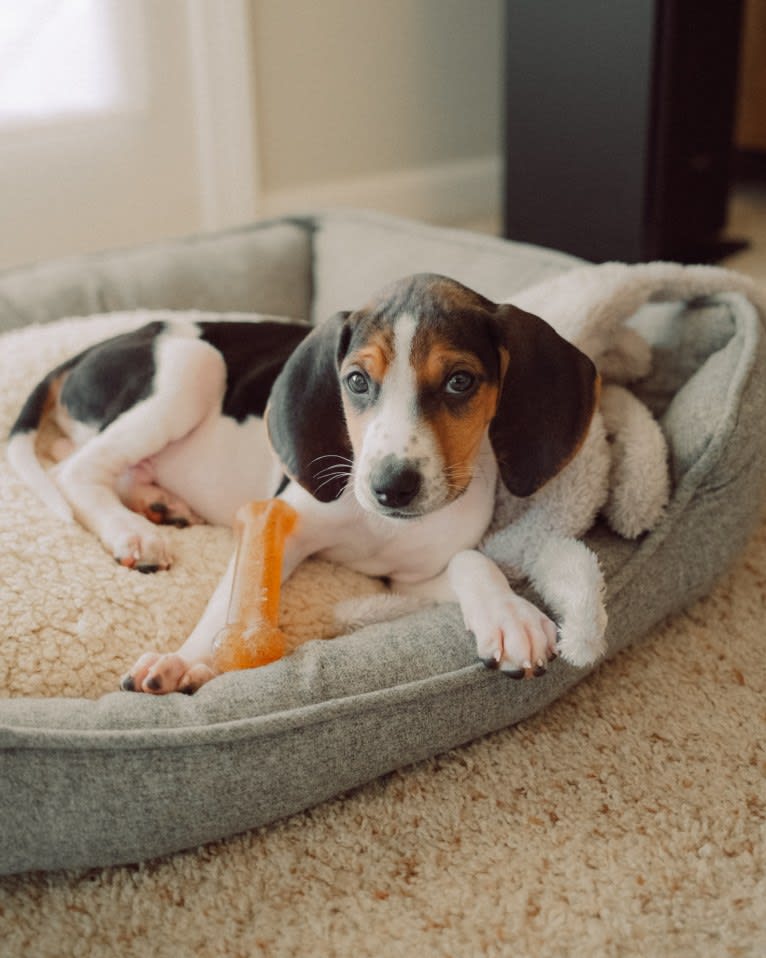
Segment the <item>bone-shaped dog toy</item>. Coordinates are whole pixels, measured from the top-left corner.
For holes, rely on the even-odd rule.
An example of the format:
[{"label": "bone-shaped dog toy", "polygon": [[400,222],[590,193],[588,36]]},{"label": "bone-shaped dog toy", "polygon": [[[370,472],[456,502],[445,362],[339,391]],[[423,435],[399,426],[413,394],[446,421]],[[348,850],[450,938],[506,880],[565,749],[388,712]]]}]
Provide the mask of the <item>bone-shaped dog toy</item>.
[{"label": "bone-shaped dog toy", "polygon": [[282,562],[285,540],[296,525],[297,513],[291,506],[279,499],[253,501],[237,510],[235,522],[238,540],[226,625],[216,638],[214,652],[214,666],[219,672],[258,667],[281,658],[285,652],[285,637],[278,627],[278,619]]}]

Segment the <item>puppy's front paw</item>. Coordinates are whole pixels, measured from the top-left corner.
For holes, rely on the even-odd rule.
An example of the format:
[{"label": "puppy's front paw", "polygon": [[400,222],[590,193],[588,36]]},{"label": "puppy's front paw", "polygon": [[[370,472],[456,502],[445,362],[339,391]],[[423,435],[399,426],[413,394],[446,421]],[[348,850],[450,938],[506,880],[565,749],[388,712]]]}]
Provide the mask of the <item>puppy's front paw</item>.
[{"label": "puppy's front paw", "polygon": [[157,653],[146,653],[141,656],[133,667],[122,679],[120,685],[124,691],[142,692],[157,695],[178,691],[189,695],[218,674],[204,661],[191,662],[176,653],[161,654]]},{"label": "puppy's front paw", "polygon": [[476,610],[466,624],[467,628],[475,634],[478,656],[491,668],[499,668],[513,678],[531,678],[545,674],[548,662],[556,656],[556,645],[557,631],[554,623],[531,603],[519,596],[512,594],[494,599]]}]

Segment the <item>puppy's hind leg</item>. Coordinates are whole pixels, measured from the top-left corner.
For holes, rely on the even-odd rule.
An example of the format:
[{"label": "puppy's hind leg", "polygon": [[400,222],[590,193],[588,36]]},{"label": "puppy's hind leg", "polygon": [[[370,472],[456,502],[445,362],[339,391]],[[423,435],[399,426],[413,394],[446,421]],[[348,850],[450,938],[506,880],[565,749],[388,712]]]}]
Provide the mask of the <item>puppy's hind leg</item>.
[{"label": "puppy's hind leg", "polygon": [[116,490],[123,504],[132,511],[144,516],[154,523],[160,525],[170,525],[180,529],[191,525],[204,524],[205,520],[195,513],[185,501],[162,487],[155,480],[154,469],[150,463],[144,462],[122,474],[117,481]]},{"label": "puppy's hind leg", "polygon": [[168,336],[157,342],[156,350],[156,373],[151,394],[128,409],[55,468],[57,484],[82,524],[97,535],[107,550],[122,564],[146,572],[170,567],[170,558],[165,541],[154,523],[130,510],[121,502],[117,490],[118,480],[127,470],[161,451],[165,446],[186,436],[212,414],[217,414],[224,391],[226,375],[223,359],[216,349],[197,339]]}]

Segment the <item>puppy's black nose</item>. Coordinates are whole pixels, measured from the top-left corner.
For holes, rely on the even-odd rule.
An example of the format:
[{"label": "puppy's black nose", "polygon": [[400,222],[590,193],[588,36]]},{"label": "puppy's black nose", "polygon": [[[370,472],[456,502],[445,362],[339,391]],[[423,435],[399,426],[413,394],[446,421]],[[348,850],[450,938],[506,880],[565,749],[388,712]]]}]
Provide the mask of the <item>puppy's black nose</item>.
[{"label": "puppy's black nose", "polygon": [[416,497],[420,489],[422,480],[420,472],[413,466],[406,462],[398,462],[384,461],[372,476],[371,483],[372,492],[380,505],[392,509],[402,508],[410,504]]}]

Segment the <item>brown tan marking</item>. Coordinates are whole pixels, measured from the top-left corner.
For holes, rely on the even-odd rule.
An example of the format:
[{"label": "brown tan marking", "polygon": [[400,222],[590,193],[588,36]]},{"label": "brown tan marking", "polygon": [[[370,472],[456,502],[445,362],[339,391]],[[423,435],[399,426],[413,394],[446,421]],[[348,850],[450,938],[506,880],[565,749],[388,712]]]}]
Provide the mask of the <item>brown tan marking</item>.
[{"label": "brown tan marking", "polygon": [[[365,370],[372,380],[381,384],[394,358],[394,341],[393,330],[389,328],[373,330],[369,339],[351,354],[347,355],[342,365],[340,373],[342,378],[354,367],[359,367]],[[343,391],[342,400],[347,427],[353,450],[357,453],[361,450],[365,431],[372,415],[372,411],[361,413],[354,409]]]},{"label": "brown tan marking", "polygon": [[416,367],[416,380],[419,391],[437,392],[451,373],[461,371],[470,372],[480,380],[477,390],[456,410],[445,404],[439,404],[428,417],[427,425],[432,429],[439,447],[451,493],[456,496],[467,487],[473,475],[473,463],[478,453],[486,428],[496,412],[499,393],[499,384],[486,382],[486,371],[477,357],[471,353],[455,349],[432,333],[424,361]]},{"label": "brown tan marking", "polygon": [[37,457],[49,465],[58,462],[71,452],[73,447],[68,437],[67,431],[62,426],[59,420],[61,406],[59,400],[61,390],[68,373],[64,372],[54,379],[50,384],[44,405],[39,418],[35,440],[35,452]]},{"label": "brown tan marking", "polygon": [[353,354],[348,355],[344,360],[342,374],[352,366],[357,365],[364,369],[376,383],[381,383],[394,358],[394,345],[393,330],[389,328],[372,330],[368,340],[356,349]]}]

